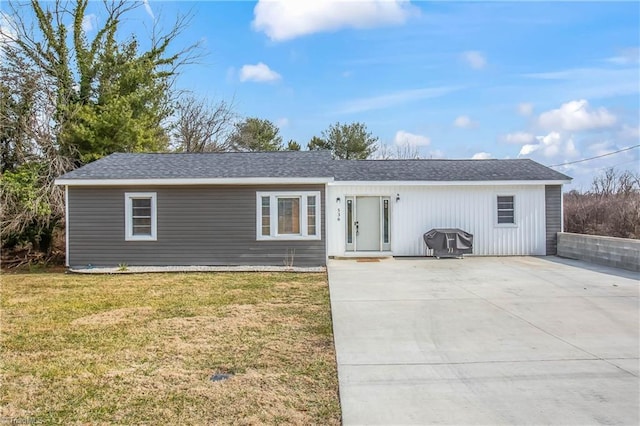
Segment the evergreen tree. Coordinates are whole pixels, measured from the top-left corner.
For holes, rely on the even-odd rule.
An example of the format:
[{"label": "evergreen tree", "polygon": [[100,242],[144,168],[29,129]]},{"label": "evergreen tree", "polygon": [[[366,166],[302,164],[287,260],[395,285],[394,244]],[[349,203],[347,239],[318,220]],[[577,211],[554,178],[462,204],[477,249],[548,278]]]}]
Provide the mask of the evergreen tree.
[{"label": "evergreen tree", "polygon": [[367,159],[377,148],[378,138],[373,136],[367,129],[365,124],[359,122],[348,124],[342,124],[337,122],[324,131],[321,138],[314,136],[308,144],[309,150],[317,150],[324,149],[331,150],[335,158],[344,159]]},{"label": "evergreen tree", "polygon": [[282,144],[282,137],[280,136],[278,127],[269,120],[250,117],[236,124],[234,130],[229,139],[229,144],[232,150],[239,151],[278,151],[283,149]]}]

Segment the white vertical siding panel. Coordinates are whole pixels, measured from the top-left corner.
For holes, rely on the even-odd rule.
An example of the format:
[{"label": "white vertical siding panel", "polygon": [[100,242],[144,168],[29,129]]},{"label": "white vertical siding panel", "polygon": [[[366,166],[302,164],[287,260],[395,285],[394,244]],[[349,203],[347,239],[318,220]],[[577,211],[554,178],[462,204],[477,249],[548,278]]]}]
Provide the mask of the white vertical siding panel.
[{"label": "white vertical siding panel", "polygon": [[[389,196],[391,203],[391,245],[393,254],[399,256],[423,256],[425,250],[422,235],[432,228],[459,228],[474,234],[474,255],[545,255],[545,205],[543,185],[511,186],[412,186],[361,185],[333,186],[328,187],[327,220],[328,252],[332,256],[344,255],[344,234],[346,202],[345,196]],[[496,226],[496,195],[514,195],[516,199],[516,226]],[[340,208],[340,221],[337,220],[337,208]],[[400,201],[396,202],[396,194],[400,194]],[[341,197],[341,203],[336,202],[337,197]]]}]

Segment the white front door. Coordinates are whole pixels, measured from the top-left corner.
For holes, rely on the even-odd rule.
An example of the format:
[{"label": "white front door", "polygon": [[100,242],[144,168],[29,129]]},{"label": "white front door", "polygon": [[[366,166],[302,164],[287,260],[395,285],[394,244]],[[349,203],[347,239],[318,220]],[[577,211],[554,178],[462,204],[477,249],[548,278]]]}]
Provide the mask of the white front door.
[{"label": "white front door", "polygon": [[390,243],[389,198],[376,196],[358,196],[356,197],[346,197],[347,208],[346,215],[346,251],[381,251],[390,250]]},{"label": "white front door", "polygon": [[355,217],[356,239],[356,249],[359,251],[381,251],[380,227],[380,197],[356,197],[356,212]]}]

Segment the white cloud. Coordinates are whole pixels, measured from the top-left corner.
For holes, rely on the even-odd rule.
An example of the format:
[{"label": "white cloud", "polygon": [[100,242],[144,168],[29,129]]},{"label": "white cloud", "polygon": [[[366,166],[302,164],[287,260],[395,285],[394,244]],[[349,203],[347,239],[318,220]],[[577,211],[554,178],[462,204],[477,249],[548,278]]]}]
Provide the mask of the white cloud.
[{"label": "white cloud", "polygon": [[155,21],[155,17],[148,0],[142,0],[146,13]]},{"label": "white cloud", "polygon": [[512,144],[528,144],[533,143],[536,139],[534,135],[530,133],[524,132],[516,132],[507,134],[503,138],[505,142]]},{"label": "white cloud", "polygon": [[446,158],[444,151],[437,149],[429,152],[429,158],[434,159],[442,159]]},{"label": "white cloud", "polygon": [[640,86],[638,82],[638,71],[636,67],[626,67],[622,68],[575,68],[558,71],[524,74],[524,77],[557,82],[559,84],[547,86],[547,90],[551,90],[547,96],[562,96],[569,99],[578,97],[591,99],[598,98],[609,98],[615,96],[636,94],[640,92]]},{"label": "white cloud", "polygon": [[476,51],[467,51],[462,53],[462,59],[472,68],[477,70],[482,69],[486,66],[487,62],[486,58],[482,52]]},{"label": "white cloud", "polygon": [[527,144],[523,146],[522,147],[518,155],[519,156],[528,156],[539,149],[540,147],[539,145],[535,144]]},{"label": "white cloud", "polygon": [[580,153],[576,147],[574,142],[572,138],[571,138],[566,141],[564,148],[564,152],[565,156],[570,157],[576,157],[581,154]]},{"label": "white cloud", "polygon": [[562,138],[560,134],[556,132],[552,132],[545,136],[538,137],[539,144],[541,149],[544,156],[549,157],[553,157],[557,155],[560,151],[560,146],[562,143]]},{"label": "white cloud", "polygon": [[468,116],[464,115],[461,115],[456,118],[453,123],[456,127],[468,129],[467,128],[477,127],[477,123],[471,120]]},{"label": "white cloud", "polygon": [[485,159],[489,159],[493,156],[489,153],[485,152],[477,152],[479,153],[475,153],[472,157],[472,159],[476,160]]},{"label": "white cloud", "polygon": [[97,16],[94,14],[88,14],[83,17],[83,18],[81,26],[84,32],[88,32],[91,31],[95,29],[97,25]]},{"label": "white cloud", "polygon": [[402,24],[413,14],[419,13],[407,0],[369,0],[351,1],[329,0],[320,1],[310,0],[259,0],[254,9],[254,19],[251,27],[256,31],[263,31],[272,41],[283,41],[315,33],[336,31],[345,28],[355,28],[359,29]]},{"label": "white cloud", "polygon": [[561,131],[580,131],[611,127],[616,123],[617,117],[604,108],[591,109],[586,100],[578,100],[562,104],[560,108],[548,111],[541,114],[538,118],[538,123],[543,129]]},{"label": "white cloud", "polygon": [[613,57],[607,58],[606,61],[614,64],[621,65],[629,65],[636,64],[640,63],[640,48],[636,47],[619,50],[619,55]]},{"label": "white cloud", "polygon": [[533,111],[533,104],[529,103],[520,103],[518,106],[518,113],[523,116],[528,116],[532,115]]},{"label": "white cloud", "polygon": [[617,136],[621,138],[622,139],[628,139],[633,140],[637,142],[640,138],[640,126],[632,127],[626,124],[625,123],[619,131]]},{"label": "white cloud", "polygon": [[243,65],[240,71],[240,75],[239,77],[241,82],[249,81],[260,82],[273,82],[281,79],[281,75],[274,71],[269,68],[266,64],[260,62],[255,65]]},{"label": "white cloud", "polygon": [[276,123],[279,128],[281,128],[289,126],[289,119],[285,117],[278,119]]},{"label": "white cloud", "polygon": [[416,89],[404,90],[377,96],[357,99],[350,101],[338,108],[338,113],[347,114],[387,108],[403,104],[407,102],[431,98],[441,97],[447,94],[461,89],[463,87],[450,87],[444,86],[442,87],[437,87]]},{"label": "white cloud", "polygon": [[567,137],[557,132],[553,131],[544,136],[540,136],[536,137],[536,142],[523,145],[518,156],[529,156],[536,152],[538,153],[547,159],[560,156],[563,158],[570,158],[577,157],[579,154],[572,137]]},{"label": "white cloud", "polygon": [[405,145],[418,146],[428,146],[431,142],[430,138],[424,135],[414,134],[401,130],[396,132],[394,139],[394,143],[399,146]]},{"label": "white cloud", "polygon": [[591,156],[599,156],[604,155],[619,149],[616,145],[609,141],[601,141],[594,143],[590,144],[587,149],[589,150]]}]

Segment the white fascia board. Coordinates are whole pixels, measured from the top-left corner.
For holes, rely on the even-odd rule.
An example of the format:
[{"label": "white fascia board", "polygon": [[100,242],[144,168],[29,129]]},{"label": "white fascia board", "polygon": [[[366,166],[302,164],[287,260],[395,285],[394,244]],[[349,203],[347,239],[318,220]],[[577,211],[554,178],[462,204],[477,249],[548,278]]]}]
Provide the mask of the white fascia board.
[{"label": "white fascia board", "polygon": [[333,181],[333,178],[320,178],[316,177],[310,178],[258,178],[253,177],[249,178],[192,178],[148,179],[55,179],[55,185],[80,186],[173,186],[196,185],[259,185],[282,184],[326,184]]},{"label": "white fascia board", "polygon": [[519,185],[559,185],[572,182],[569,180],[503,180],[501,181],[335,181],[327,183],[330,186],[496,186]]}]

